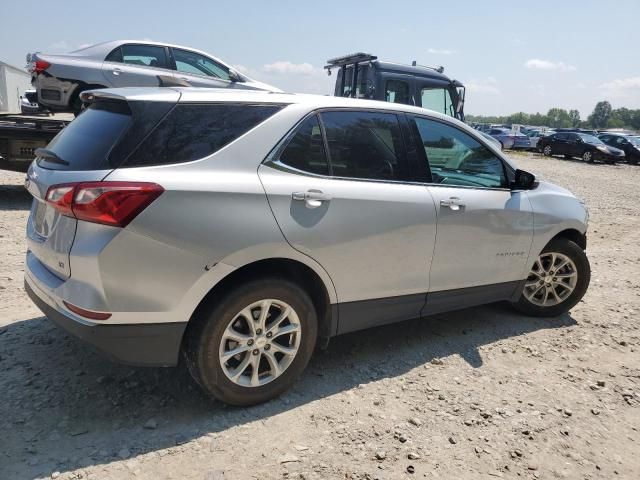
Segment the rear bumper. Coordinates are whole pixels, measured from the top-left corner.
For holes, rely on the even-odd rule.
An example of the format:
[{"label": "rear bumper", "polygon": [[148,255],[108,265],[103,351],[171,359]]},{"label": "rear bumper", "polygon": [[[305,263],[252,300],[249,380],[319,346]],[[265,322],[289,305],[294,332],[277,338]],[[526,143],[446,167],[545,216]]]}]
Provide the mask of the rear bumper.
[{"label": "rear bumper", "polygon": [[88,324],[82,323],[68,316],[52,307],[36,293],[37,287],[32,287],[25,278],[25,290],[33,302],[56,326],[88,343],[111,359],[120,363],[139,366],[173,366],[177,364],[181,342],[187,323],[183,322],[174,323],[136,324]]},{"label": "rear bumper", "polygon": [[71,97],[76,90],[79,84],[75,82],[59,79],[51,75],[39,74],[33,79],[32,83],[35,87],[37,91],[37,98],[39,103],[57,111],[65,111],[69,109]]}]

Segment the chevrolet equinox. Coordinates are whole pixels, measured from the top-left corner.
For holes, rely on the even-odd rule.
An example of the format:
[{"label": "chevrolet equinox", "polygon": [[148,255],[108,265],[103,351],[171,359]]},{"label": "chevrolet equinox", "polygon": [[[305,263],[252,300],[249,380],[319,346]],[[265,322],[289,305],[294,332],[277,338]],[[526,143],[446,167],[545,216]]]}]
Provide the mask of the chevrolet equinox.
[{"label": "chevrolet equinox", "polygon": [[135,365],[172,366],[183,356],[193,377],[205,391],[229,404],[246,405],[267,401],[287,389],[306,367],[315,346],[338,334],[506,299],[527,316],[557,316],[570,310],[583,296],[590,281],[590,266],[585,254],[588,213],[585,205],[566,190],[518,169],[491,143],[459,121],[431,111],[407,105],[334,97],[213,89],[131,88],[84,92],[83,99],[89,106],[44,149],[38,149],[25,183],[34,200],[27,227],[25,290],[51,321],[116,360]]}]

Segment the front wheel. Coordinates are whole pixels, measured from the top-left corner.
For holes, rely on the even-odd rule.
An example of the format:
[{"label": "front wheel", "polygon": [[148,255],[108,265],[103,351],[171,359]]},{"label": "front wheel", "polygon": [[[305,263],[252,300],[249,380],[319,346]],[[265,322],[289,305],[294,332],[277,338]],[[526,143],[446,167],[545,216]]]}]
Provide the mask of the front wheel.
[{"label": "front wheel", "polygon": [[545,317],[556,316],[567,312],[579,302],[586,292],[590,281],[590,265],[585,252],[575,243],[567,239],[560,238],[552,241],[545,247],[533,264],[519,300],[513,304],[515,308],[527,315]]},{"label": "front wheel", "polygon": [[217,399],[232,405],[247,406],[270,400],[287,390],[305,368],[315,347],[317,332],[317,318],[314,306],[307,293],[296,284],[277,278],[270,278],[245,283],[219,301],[207,312],[194,319],[194,325],[188,330],[184,351],[187,365],[196,382]]},{"label": "front wheel", "polygon": [[546,145],[543,150],[543,154],[546,156],[551,156],[552,152],[552,149],[550,145]]}]

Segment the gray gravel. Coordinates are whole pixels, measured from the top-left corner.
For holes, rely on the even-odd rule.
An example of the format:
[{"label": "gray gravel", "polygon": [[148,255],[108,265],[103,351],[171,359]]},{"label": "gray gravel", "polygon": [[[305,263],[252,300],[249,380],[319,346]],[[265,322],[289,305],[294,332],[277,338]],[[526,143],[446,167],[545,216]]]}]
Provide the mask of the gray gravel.
[{"label": "gray gravel", "polygon": [[138,369],[112,364],[47,323],[22,292],[25,222],[30,201],[21,186],[24,175],[0,172],[0,433],[0,478],[177,479],[244,479],[248,478],[343,479],[436,478],[454,479],[509,478],[637,478],[640,470],[640,342],[638,329],[640,322],[640,167],[596,165],[524,154],[516,157],[520,166],[568,188],[587,201],[591,214],[588,254],[593,268],[592,284],[583,301],[568,315],[553,319],[534,319],[518,315],[504,305],[492,305],[347,335],[333,340],[327,351],[316,354],[302,379],[283,398],[249,409],[228,408],[203,396],[183,369]]}]

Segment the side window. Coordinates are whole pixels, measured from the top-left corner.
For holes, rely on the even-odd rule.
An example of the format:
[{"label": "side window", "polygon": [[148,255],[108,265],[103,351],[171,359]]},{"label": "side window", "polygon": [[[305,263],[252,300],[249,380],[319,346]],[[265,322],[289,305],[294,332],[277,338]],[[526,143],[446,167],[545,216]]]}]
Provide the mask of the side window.
[{"label": "side window", "polygon": [[450,95],[447,89],[441,88],[423,88],[421,91],[421,103],[422,107],[436,111],[450,116],[454,116],[454,112]]},{"label": "side window", "polygon": [[407,82],[395,80],[389,80],[386,82],[385,93],[385,101],[392,103],[411,104],[411,99],[409,93],[409,86]]},{"label": "side window", "polygon": [[322,135],[317,116],[314,115],[303,122],[286,145],[279,155],[277,160],[283,164],[302,171],[324,175],[329,175],[329,170],[323,143]]},{"label": "side window", "polygon": [[229,81],[230,80],[229,69],[202,55],[189,51],[176,49],[172,49],[174,59],[176,66],[176,70],[184,73],[200,75],[218,78]]},{"label": "side window", "polygon": [[404,180],[408,178],[408,170],[405,160],[402,140],[399,123],[396,115],[391,113],[384,113],[360,111],[332,111],[321,113],[321,118],[325,128],[333,176],[366,179],[395,180]]},{"label": "side window", "polygon": [[121,48],[122,61],[126,64],[136,65],[146,67],[151,67],[169,69],[164,47],[151,45],[131,45],[123,45]]},{"label": "side window", "polygon": [[507,187],[507,181],[502,161],[486,147],[480,143],[474,138],[454,127],[437,121],[416,117],[415,121],[417,126],[433,178],[433,182],[445,185],[451,185],[492,188]]},{"label": "side window", "polygon": [[616,144],[619,146],[621,146],[625,144],[626,143],[626,139],[623,137],[617,137],[616,140]]},{"label": "side window", "polygon": [[120,47],[117,47],[117,48],[110,52],[105,59],[105,61],[118,63],[122,63],[123,61],[122,52]]},{"label": "side window", "polygon": [[233,141],[283,108],[277,105],[209,104],[185,104],[177,105],[167,116],[137,148],[125,162],[125,167],[180,163],[200,159],[212,154]]},{"label": "side window", "polygon": [[564,141],[568,140],[568,134],[564,133],[559,133],[554,135],[554,139],[557,140]]}]

